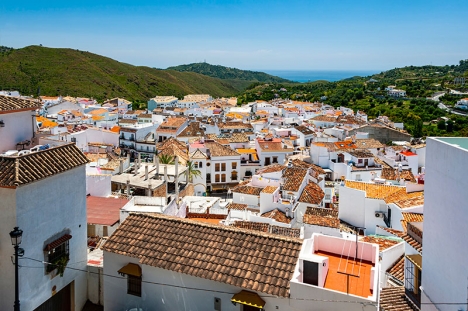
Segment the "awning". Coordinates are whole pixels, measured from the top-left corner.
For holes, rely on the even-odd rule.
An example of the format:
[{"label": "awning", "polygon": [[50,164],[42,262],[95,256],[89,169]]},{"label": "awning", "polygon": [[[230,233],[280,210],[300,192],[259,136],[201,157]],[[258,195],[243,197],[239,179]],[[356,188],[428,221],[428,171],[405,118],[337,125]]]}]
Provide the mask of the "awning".
[{"label": "awning", "polygon": [[254,161],[258,161],[258,157],[256,153],[255,153],[253,154],[252,155],[252,160]]},{"label": "awning", "polygon": [[46,245],[44,251],[49,251],[53,249],[54,249],[72,238],[72,236],[68,234],[66,234],[61,237]]},{"label": "awning", "polygon": [[139,265],[131,263],[130,263],[125,266],[121,268],[118,272],[120,274],[133,275],[131,276],[141,277],[142,273],[141,268]]},{"label": "awning", "polygon": [[238,293],[234,295],[231,299],[232,302],[238,303],[242,304],[247,305],[261,309],[263,309],[265,302],[258,294],[253,292],[243,290]]},{"label": "awning", "polygon": [[418,254],[415,254],[411,255],[407,255],[406,258],[410,261],[417,267],[420,269],[418,270],[422,270],[422,256]]},{"label": "awning", "polygon": [[255,149],[244,149],[240,148],[235,150],[238,151],[236,152],[243,154],[256,154],[257,152],[257,150]]}]

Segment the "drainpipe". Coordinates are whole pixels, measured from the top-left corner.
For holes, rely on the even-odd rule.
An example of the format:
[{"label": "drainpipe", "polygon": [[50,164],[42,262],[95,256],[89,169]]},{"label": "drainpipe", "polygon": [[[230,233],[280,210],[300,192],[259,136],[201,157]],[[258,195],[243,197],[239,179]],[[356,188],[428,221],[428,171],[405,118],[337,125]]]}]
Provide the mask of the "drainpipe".
[{"label": "drainpipe", "polygon": [[126,191],[128,196],[130,196],[130,182],[129,177],[126,182]]},{"label": "drainpipe", "polygon": [[145,180],[148,180],[148,165],[145,165]]},{"label": "drainpipe", "polygon": [[123,172],[123,160],[120,159],[119,162],[119,174],[122,174]]}]

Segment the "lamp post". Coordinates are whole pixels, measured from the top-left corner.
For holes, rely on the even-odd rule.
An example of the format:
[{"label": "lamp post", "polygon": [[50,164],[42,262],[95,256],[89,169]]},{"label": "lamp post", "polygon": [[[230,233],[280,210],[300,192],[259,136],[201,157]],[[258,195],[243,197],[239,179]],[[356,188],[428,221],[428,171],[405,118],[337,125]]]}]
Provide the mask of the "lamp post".
[{"label": "lamp post", "polygon": [[[15,296],[14,309],[15,311],[19,311],[20,309],[19,292],[18,265],[18,257],[23,255],[23,250],[19,248],[20,243],[21,245],[23,231],[17,227],[15,227],[14,230],[9,233],[11,238],[12,245],[14,246],[15,252]],[[21,254],[18,253],[21,251]]]}]

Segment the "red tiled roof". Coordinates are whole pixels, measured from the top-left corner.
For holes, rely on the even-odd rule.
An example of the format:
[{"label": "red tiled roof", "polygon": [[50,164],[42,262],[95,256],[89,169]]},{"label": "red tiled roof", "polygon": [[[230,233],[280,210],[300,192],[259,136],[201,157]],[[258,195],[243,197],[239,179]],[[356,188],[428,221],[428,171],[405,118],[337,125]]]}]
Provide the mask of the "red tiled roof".
[{"label": "red tiled roof", "polygon": [[380,307],[382,311],[419,311],[419,309],[406,297],[405,293],[405,289],[402,285],[402,287],[392,287],[382,288],[380,295]]},{"label": "red tiled roof", "polygon": [[390,267],[387,271],[387,273],[393,277],[398,280],[402,283],[404,282],[404,265],[405,257],[403,254],[394,264],[394,265]]},{"label": "red tiled roof", "polygon": [[312,204],[317,204],[317,205],[321,203],[325,195],[324,191],[320,188],[320,186],[312,182],[311,182],[305,186],[301,195],[298,202],[302,202]]},{"label": "red tiled roof", "polygon": [[0,95],[0,114],[12,112],[17,111],[34,110],[39,109],[42,105],[40,101],[36,100],[28,99],[24,99],[16,97]]},{"label": "red tiled roof", "polygon": [[267,212],[261,215],[261,217],[270,218],[276,220],[276,221],[288,224],[291,222],[291,218],[286,216],[286,214],[278,209],[274,209],[274,210]]},{"label": "red tiled roof", "polygon": [[94,224],[111,226],[118,222],[120,218],[120,210],[129,200],[122,198],[106,198],[102,197],[88,196],[86,200],[87,206],[87,224]]},{"label": "red tiled roof", "polygon": [[302,168],[297,167],[293,167],[291,168],[286,168],[283,173],[284,184],[282,190],[287,191],[292,191],[296,192],[299,191],[300,186],[302,183],[307,173],[307,170]]},{"label": "red tiled roof", "polygon": [[280,297],[288,297],[290,284],[302,245],[302,240],[225,226],[195,222],[189,220],[158,214],[153,215],[132,213],[127,218],[101,248],[105,251],[135,258],[142,264],[227,284],[242,288]]},{"label": "red tiled roof", "polygon": [[65,242],[71,239],[72,237],[72,236],[68,234],[64,234],[63,236],[46,245],[44,251],[49,251],[59,246]]},{"label": "red tiled roof", "polygon": [[333,228],[340,228],[340,221],[338,218],[338,211],[326,208],[307,207],[306,211],[303,218],[303,223],[305,224],[314,225]]},{"label": "red tiled roof", "polygon": [[17,186],[26,184],[40,180],[72,169],[86,164],[88,161],[85,155],[76,147],[75,142],[67,144],[15,157],[0,157],[0,186]]},{"label": "red tiled roof", "polygon": [[379,246],[379,251],[381,251],[391,247],[399,243],[401,243],[400,242],[386,238],[377,237],[371,236],[365,236],[359,241],[369,243],[378,244]]}]

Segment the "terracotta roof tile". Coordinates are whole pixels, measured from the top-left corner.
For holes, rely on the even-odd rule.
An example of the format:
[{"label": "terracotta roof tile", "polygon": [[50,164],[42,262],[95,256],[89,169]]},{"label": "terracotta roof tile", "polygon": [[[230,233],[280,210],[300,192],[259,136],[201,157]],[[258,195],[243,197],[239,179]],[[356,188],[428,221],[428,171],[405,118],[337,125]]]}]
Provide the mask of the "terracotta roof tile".
[{"label": "terracotta roof tile", "polygon": [[336,117],[333,116],[319,115],[310,119],[310,120],[315,121],[334,122],[336,122]]},{"label": "terracotta roof tile", "polygon": [[364,182],[345,180],[345,187],[352,188],[357,190],[366,191],[366,198],[379,199],[384,199],[393,193],[399,191],[403,189],[406,193],[406,188],[397,186],[389,185],[377,184]]},{"label": "terracotta roof tile", "polygon": [[382,170],[381,174],[381,178],[389,180],[397,180],[398,176],[401,179],[412,182],[416,182],[415,178],[410,169],[408,169],[402,170],[399,174],[398,170],[391,167],[383,167]]},{"label": "terracotta roof tile", "polygon": [[305,169],[297,167],[292,167],[294,168],[286,168],[283,172],[283,178],[284,182],[283,189],[281,190],[288,191],[292,191],[296,192],[299,191],[301,185],[308,171]]},{"label": "terracotta roof tile", "polygon": [[[140,263],[172,271],[227,284],[276,296],[288,297],[290,284],[302,245],[302,240],[225,226],[194,222],[188,220],[162,215],[130,214],[103,246],[102,250],[131,257],[138,258]],[[279,251],[285,249],[289,251]]]},{"label": "terracotta roof tile", "polygon": [[297,159],[293,159],[291,162],[293,166],[297,167],[310,168],[318,174],[326,175],[325,174],[327,173],[321,167],[314,164],[308,163],[304,161]]},{"label": "terracotta roof tile", "polygon": [[233,156],[240,156],[240,154],[239,153],[228,146],[225,146],[217,142],[206,142],[205,145],[207,149],[209,149],[210,154],[212,157]]},{"label": "terracotta roof tile", "polygon": [[302,202],[312,204],[317,204],[317,205],[321,203],[325,195],[324,191],[315,183],[311,182],[305,186],[303,190],[302,194],[300,195],[299,202]]},{"label": "terracotta roof tile", "polygon": [[4,156],[0,157],[0,186],[17,186],[30,183],[36,181],[49,177],[86,164],[88,160],[84,154],[78,149],[74,143],[70,143],[40,151],[34,152],[20,156],[12,157],[8,157]]},{"label": "terracotta roof tile", "polygon": [[229,133],[227,134],[223,134],[219,135],[213,134],[207,134],[206,136],[208,139],[212,139],[219,142],[219,140],[226,141],[229,143],[244,143],[249,142],[249,140],[248,136],[244,133]]},{"label": "terracotta roof tile", "polygon": [[247,209],[247,204],[231,203],[226,206],[228,209],[239,210],[243,210]]},{"label": "terracotta roof tile", "polygon": [[201,128],[200,127],[200,122],[192,122],[177,136],[180,137],[195,137],[202,136],[202,138],[205,134],[205,131]]},{"label": "terracotta roof tile", "polygon": [[249,185],[241,185],[241,184],[232,189],[232,192],[234,192],[246,194],[255,195],[259,196],[263,188],[251,186]]},{"label": "terracotta roof tile", "polygon": [[360,149],[372,149],[383,148],[385,147],[382,143],[377,140],[373,139],[356,139],[355,142],[356,147]]},{"label": "terracotta roof tile", "polygon": [[267,212],[261,215],[261,217],[270,218],[276,220],[276,221],[288,224],[290,223],[292,218],[286,216],[286,214],[278,209],[274,209],[274,210]]},{"label": "terracotta roof tile", "polygon": [[301,125],[302,126],[296,126],[295,129],[305,135],[309,135],[314,133],[314,131],[305,126]]},{"label": "terracotta roof tile", "polygon": [[307,208],[302,221],[306,224],[334,228],[340,228],[340,221],[338,218],[338,211],[326,208],[308,207]]},{"label": "terracotta roof tile", "polygon": [[404,282],[404,267],[405,257],[403,254],[387,271],[388,274],[402,283]]},{"label": "terracotta roof tile", "polygon": [[218,127],[221,129],[253,129],[252,125],[250,123],[236,122],[226,122],[222,123],[218,123]]},{"label": "terracotta roof tile", "polygon": [[360,241],[369,243],[378,244],[379,246],[379,251],[381,251],[391,247],[401,242],[382,237],[368,236],[366,236],[361,239],[360,240]]},{"label": "terracotta roof tile", "polygon": [[405,293],[405,289],[402,285],[402,287],[394,287],[382,288],[380,295],[380,307],[382,311],[418,311],[419,309],[406,297]]},{"label": "terracotta roof tile", "polygon": [[27,99],[20,98],[16,97],[0,95],[0,114],[3,113],[26,110],[34,110],[38,109],[42,106],[41,102],[37,100]]},{"label": "terracotta roof tile", "polygon": [[403,212],[402,215],[401,224],[404,229],[405,230],[406,230],[408,221],[409,222],[423,222],[424,218],[424,214],[412,213]]},{"label": "terracotta roof tile", "polygon": [[260,192],[265,193],[271,194],[275,192],[278,188],[277,186],[268,186],[266,187]]},{"label": "terracotta roof tile", "polygon": [[257,173],[258,175],[270,173],[277,172],[281,171],[287,167],[279,164],[271,164],[273,165],[266,166],[258,170]]},{"label": "terracotta roof tile", "polygon": [[390,194],[386,197],[385,196],[385,200],[387,204],[392,203],[394,203],[402,208],[415,206],[424,204],[424,193],[423,191],[413,192],[407,193],[405,188],[402,189],[397,191]]}]

